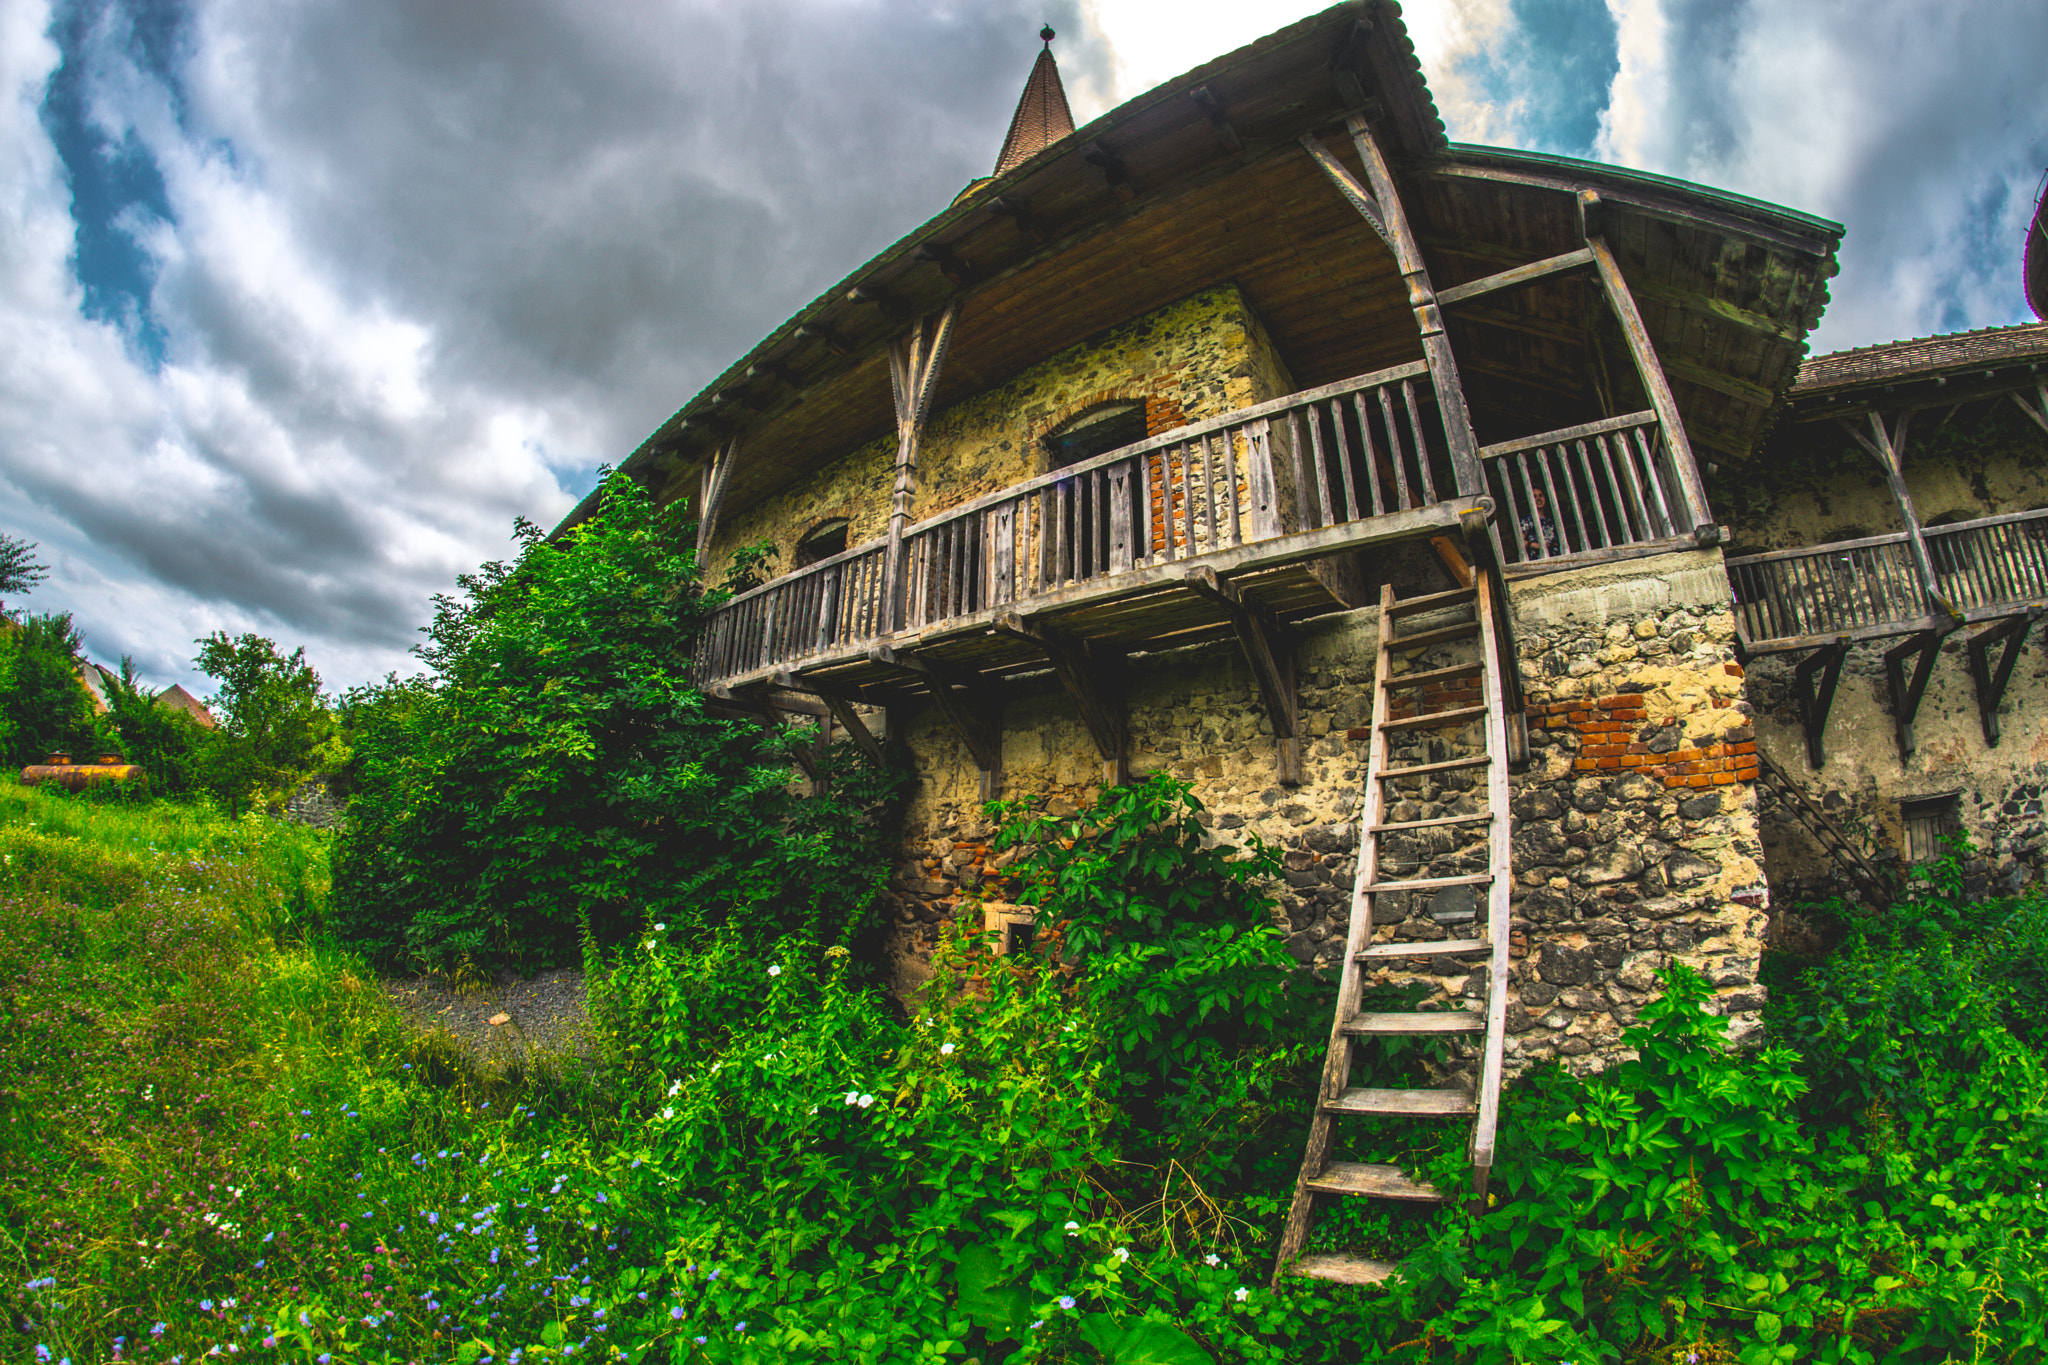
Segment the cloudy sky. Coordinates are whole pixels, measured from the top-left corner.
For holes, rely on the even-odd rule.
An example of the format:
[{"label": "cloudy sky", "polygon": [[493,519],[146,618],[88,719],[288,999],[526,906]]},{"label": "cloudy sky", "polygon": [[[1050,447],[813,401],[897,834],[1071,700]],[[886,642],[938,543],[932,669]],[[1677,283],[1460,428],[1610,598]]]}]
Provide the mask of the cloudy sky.
[{"label": "cloudy sky", "polygon": [[[660,421],[775,324],[989,169],[1046,19],[1082,120],[1321,5],[1294,0],[608,0],[0,0],[0,531],[40,542],[52,579],[16,606],[73,611],[96,659],[132,654],[152,680],[189,682],[193,638],[223,627],[301,644],[334,687],[402,670],[432,594],[507,546],[515,514],[550,525]],[[1816,350],[2023,320],[2018,253],[2048,152],[2047,4],[2018,0],[1408,0],[1406,15],[1452,138],[1588,156],[1713,184],[1839,219],[1850,229]]]}]

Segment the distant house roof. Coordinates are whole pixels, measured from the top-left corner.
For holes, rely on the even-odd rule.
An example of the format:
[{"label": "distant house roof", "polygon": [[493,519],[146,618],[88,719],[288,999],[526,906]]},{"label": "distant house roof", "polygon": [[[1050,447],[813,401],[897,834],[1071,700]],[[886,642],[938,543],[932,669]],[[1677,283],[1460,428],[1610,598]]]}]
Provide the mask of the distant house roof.
[{"label": "distant house roof", "polygon": [[205,729],[216,729],[216,721],[207,708],[180,685],[174,684],[157,694],[155,699],[159,705],[165,705],[184,712]]},{"label": "distant house roof", "polygon": [[2017,364],[2048,364],[2048,321],[1904,340],[1834,352],[1806,359],[1800,366],[1791,393],[1794,398],[1875,383],[1896,383],[1950,375],[1977,377],[1973,372],[2005,369]]}]

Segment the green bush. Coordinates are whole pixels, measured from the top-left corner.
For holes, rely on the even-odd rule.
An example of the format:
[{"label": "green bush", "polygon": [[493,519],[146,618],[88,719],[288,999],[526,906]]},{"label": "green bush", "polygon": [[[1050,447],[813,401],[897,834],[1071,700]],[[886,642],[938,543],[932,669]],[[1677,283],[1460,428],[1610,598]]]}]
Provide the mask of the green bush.
[{"label": "green bush", "polygon": [[612,476],[595,515],[552,543],[528,522],[518,524],[519,558],[463,577],[461,598],[441,598],[420,653],[427,675],[351,692],[342,705],[351,746],[349,823],[337,855],[335,925],[345,939],[381,960],[482,961],[536,965],[577,961],[585,933],[597,944],[618,943],[654,920],[695,931],[731,926],[758,943],[792,932],[826,943],[857,937],[885,873],[878,816],[897,785],[841,744],[826,758],[829,791],[804,797],[792,785],[789,751],[816,738],[810,729],[773,730],[715,714],[687,679],[691,645],[725,591],[705,591],[679,508],[659,510],[631,478]]},{"label": "green bush", "polygon": [[11,770],[41,762],[52,751],[72,751],[84,762],[103,740],[95,723],[92,700],[78,676],[83,642],[67,613],[26,615],[18,620],[0,618],[0,752]]}]

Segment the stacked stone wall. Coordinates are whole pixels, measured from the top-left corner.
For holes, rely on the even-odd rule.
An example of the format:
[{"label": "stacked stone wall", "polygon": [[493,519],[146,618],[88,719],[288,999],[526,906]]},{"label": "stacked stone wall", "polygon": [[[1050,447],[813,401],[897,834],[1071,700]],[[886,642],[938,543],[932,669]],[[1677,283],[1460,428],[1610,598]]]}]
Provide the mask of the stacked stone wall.
[{"label": "stacked stone wall", "polygon": [[[1509,1053],[1516,1070],[1552,1056],[1581,1072],[1610,1062],[1665,963],[1683,960],[1708,976],[1739,1037],[1755,1031],[1762,995],[1755,982],[1767,901],[1756,822],[1754,744],[1717,552],[1700,552],[1525,581],[1513,590],[1530,712],[1533,763],[1511,781],[1515,876]],[[1208,646],[1134,658],[1130,673],[1133,772],[1165,771],[1193,783],[1216,838],[1238,843],[1255,834],[1282,854],[1276,921],[1297,961],[1331,971],[1341,960],[1356,856],[1377,637],[1376,608],[1306,622],[1297,639],[1305,780],[1297,787],[1277,784],[1272,731],[1247,668],[1233,646]],[[1008,897],[969,755],[935,715],[924,714],[907,728],[919,776],[890,900],[898,988],[912,988],[943,921]],[[1098,792],[1101,765],[1065,697],[1049,678],[1013,687],[1004,722],[1004,794],[1042,796],[1056,813],[1074,810]],[[1436,940],[1468,932],[1460,896],[1382,896],[1377,936]],[[1402,794],[1396,820],[1478,810],[1477,776],[1466,772]],[[1434,874],[1484,868],[1483,847],[1431,831],[1430,839],[1382,849]],[[1408,976],[1440,999],[1483,996],[1486,976],[1468,960],[1443,957]],[[1463,734],[1417,733],[1410,762],[1448,754],[1476,739],[1476,725]],[[1477,701],[1476,688],[1448,682],[1422,694],[1428,710]]]}]

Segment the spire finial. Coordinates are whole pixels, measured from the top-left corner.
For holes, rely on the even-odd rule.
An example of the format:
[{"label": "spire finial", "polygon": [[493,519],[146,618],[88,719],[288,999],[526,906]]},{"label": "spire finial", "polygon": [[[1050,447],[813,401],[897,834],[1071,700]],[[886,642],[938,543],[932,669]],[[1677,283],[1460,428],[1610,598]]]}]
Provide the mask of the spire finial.
[{"label": "spire finial", "polygon": [[1040,39],[1049,47],[1050,42],[1056,37],[1056,32],[1048,22],[1044,24],[1039,32]]},{"label": "spire finial", "polygon": [[1000,176],[1046,147],[1073,132],[1074,124],[1050,47],[1055,32],[1049,22],[1043,25],[1038,35],[1046,45],[1034,63],[997,163],[995,174]]}]

